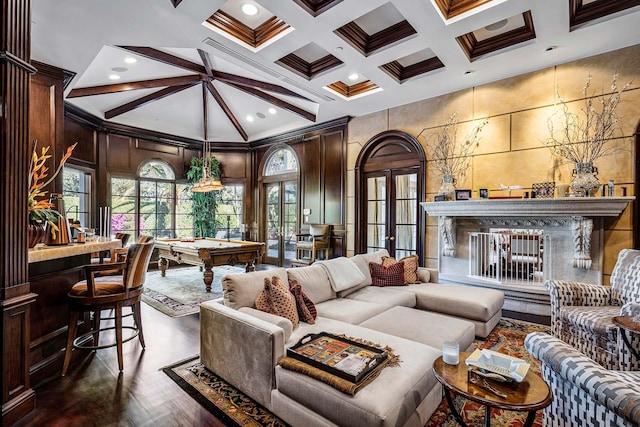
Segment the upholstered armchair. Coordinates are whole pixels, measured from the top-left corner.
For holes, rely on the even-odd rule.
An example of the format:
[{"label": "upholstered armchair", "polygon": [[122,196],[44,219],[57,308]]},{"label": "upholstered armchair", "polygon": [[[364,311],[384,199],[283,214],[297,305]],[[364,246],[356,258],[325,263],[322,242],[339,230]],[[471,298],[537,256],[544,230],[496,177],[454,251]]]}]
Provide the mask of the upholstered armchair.
[{"label": "upholstered armchair", "polygon": [[324,259],[329,259],[329,255],[331,238],[331,225],[325,224],[310,224],[308,233],[301,233],[297,234],[296,249],[296,259],[310,259],[311,262],[315,262],[318,252],[323,252]]},{"label": "upholstered armchair", "polygon": [[542,376],[552,389],[553,395],[552,404],[544,409],[544,427],[591,426],[621,426],[630,427],[640,425],[640,372],[614,371],[606,369],[572,347],[556,338],[544,333],[538,332],[527,335],[525,341],[525,349],[541,362]]},{"label": "upholstered armchair", "polygon": [[[572,346],[607,369],[626,370],[640,370],[639,360],[630,352],[622,337],[623,332],[612,321],[614,316],[640,314],[640,251],[625,249],[620,252],[610,279],[611,286],[599,285],[557,280],[547,281],[545,285],[551,296],[551,323],[553,335]],[[640,349],[640,337],[636,334],[628,337],[632,346],[636,349]]]}]

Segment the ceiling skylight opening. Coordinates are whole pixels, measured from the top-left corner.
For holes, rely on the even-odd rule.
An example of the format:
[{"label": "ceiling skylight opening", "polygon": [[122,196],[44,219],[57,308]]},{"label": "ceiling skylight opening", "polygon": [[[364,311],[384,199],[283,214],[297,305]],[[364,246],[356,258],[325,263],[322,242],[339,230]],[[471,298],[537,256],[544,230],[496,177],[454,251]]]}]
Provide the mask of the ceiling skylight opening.
[{"label": "ceiling skylight opening", "polygon": [[111,80],[119,80],[121,77],[117,74],[113,74],[113,73],[108,76],[108,78]]},{"label": "ceiling skylight opening", "polygon": [[275,115],[277,112],[278,111],[274,108],[272,107],[271,106],[268,110],[269,113],[273,115]]},{"label": "ceiling skylight opening", "polygon": [[243,13],[249,16],[255,16],[258,12],[259,11],[256,5],[252,3],[244,3],[241,8]]},{"label": "ceiling skylight opening", "polygon": [[137,62],[136,58],[131,57],[127,57],[124,59],[125,63],[132,64]]}]

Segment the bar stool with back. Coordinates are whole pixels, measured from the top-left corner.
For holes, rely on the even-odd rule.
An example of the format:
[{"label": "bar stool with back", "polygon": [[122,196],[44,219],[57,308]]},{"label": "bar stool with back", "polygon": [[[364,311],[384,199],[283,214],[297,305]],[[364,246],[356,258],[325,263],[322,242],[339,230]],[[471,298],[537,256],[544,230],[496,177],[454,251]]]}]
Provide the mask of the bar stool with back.
[{"label": "bar stool with back", "polygon": [[[69,310],[68,338],[62,372],[63,377],[68,370],[73,348],[96,350],[117,346],[119,370],[123,371],[123,361],[122,344],[138,336],[142,347],[145,348],[140,311],[141,296],[148,266],[154,247],[154,241],[144,243],[136,243],[129,246],[125,261],[103,264],[92,264],[84,266],[86,280],[76,283],[67,295]],[[83,335],[76,337],[78,322],[80,314],[86,312],[94,312],[92,330]],[[100,311],[114,309],[115,327],[100,328]],[[100,331],[115,329],[116,342],[99,346],[99,337]],[[135,326],[123,326],[122,307],[131,307]],[[103,270],[115,270],[120,270],[123,274],[97,277],[96,274]],[[130,329],[135,332],[123,342],[122,329]],[[82,340],[90,335],[94,336],[92,346],[82,344]]]}]

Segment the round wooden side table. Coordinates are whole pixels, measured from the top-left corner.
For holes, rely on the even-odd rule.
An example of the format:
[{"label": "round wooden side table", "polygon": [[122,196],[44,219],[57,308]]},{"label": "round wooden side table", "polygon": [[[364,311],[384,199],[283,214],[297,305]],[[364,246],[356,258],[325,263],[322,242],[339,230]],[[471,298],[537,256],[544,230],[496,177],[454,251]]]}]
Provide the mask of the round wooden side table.
[{"label": "round wooden side table", "polygon": [[640,334],[640,323],[636,323],[633,319],[637,316],[614,316],[613,319],[613,323],[619,328],[624,342],[627,347],[632,353],[636,358],[640,359],[640,352],[632,346],[627,334]]},{"label": "round wooden side table", "polygon": [[528,412],[524,426],[529,427],[533,424],[536,411],[542,409],[551,404],[553,397],[551,390],[544,380],[539,377],[530,370],[523,381],[519,383],[502,383],[495,381],[489,381],[492,388],[506,397],[501,397],[486,389],[469,382],[468,377],[469,368],[464,362],[471,352],[461,352],[459,365],[449,365],[444,363],[441,355],[434,363],[433,370],[436,378],[443,386],[446,399],[450,409],[457,422],[463,427],[467,426],[453,404],[453,393],[459,394],[467,399],[485,406],[485,427],[490,426],[490,409],[494,408],[512,411],[519,411]]}]

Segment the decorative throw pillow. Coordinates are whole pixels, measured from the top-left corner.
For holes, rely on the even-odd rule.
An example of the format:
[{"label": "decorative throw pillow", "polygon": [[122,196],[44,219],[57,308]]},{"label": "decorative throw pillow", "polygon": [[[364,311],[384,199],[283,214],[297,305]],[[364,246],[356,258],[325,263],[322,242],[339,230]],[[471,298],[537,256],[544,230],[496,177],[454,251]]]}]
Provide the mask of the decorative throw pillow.
[{"label": "decorative throw pillow", "polygon": [[403,258],[399,261],[395,260],[393,257],[383,256],[382,259],[382,266],[388,267],[399,262],[405,262],[404,263],[404,276],[405,284],[421,283],[421,282],[418,276],[418,256],[414,254]]},{"label": "decorative throw pillow", "polygon": [[317,316],[317,311],[315,306],[311,299],[306,295],[302,289],[301,285],[297,283],[297,281],[293,280],[290,285],[290,292],[294,295],[298,314],[300,320],[310,324],[315,324],[315,319]]},{"label": "decorative throw pillow", "polygon": [[275,276],[270,281],[268,277],[264,279],[264,289],[258,296],[255,302],[256,309],[263,311],[287,318],[292,322],[294,330],[298,326],[299,320],[295,298],[286,286],[282,282],[279,277]]},{"label": "decorative throw pillow", "polygon": [[370,263],[369,266],[372,279],[372,285],[381,287],[388,286],[405,286],[404,273],[404,262],[399,262],[387,267],[383,266],[382,264]]}]

